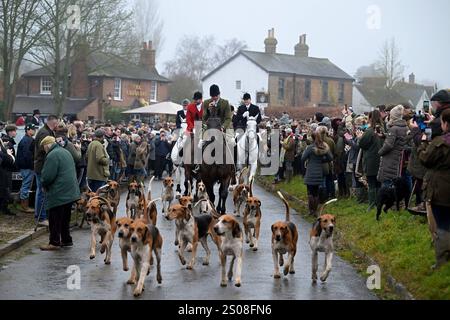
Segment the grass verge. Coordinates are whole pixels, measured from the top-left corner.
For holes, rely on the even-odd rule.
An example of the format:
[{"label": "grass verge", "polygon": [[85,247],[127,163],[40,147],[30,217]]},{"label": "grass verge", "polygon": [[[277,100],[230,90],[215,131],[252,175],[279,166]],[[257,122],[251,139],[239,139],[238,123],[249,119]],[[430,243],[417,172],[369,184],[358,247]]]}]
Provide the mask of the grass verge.
[{"label": "grass verge", "polygon": [[[431,266],[435,263],[434,250],[431,244],[431,238],[425,218],[413,216],[406,211],[396,212],[391,210],[388,214],[383,214],[379,223],[375,218],[375,210],[367,212],[367,205],[358,205],[354,199],[343,199],[327,207],[326,212],[336,215],[338,232],[336,237],[337,253],[344,259],[352,263],[363,276],[367,277],[366,271],[368,266],[375,263],[380,267],[382,276],[381,290],[376,291],[379,297],[385,299],[400,299],[405,297],[398,290],[399,284],[393,284],[392,279],[402,284],[415,299],[450,299],[450,263],[436,271],[432,271]],[[261,177],[259,183],[268,188],[274,188],[282,191],[300,200],[288,199],[293,207],[309,221],[313,221],[312,217],[307,217],[305,204],[307,200],[306,187],[301,178],[297,177],[289,184],[283,183],[272,186],[272,177]]]}]

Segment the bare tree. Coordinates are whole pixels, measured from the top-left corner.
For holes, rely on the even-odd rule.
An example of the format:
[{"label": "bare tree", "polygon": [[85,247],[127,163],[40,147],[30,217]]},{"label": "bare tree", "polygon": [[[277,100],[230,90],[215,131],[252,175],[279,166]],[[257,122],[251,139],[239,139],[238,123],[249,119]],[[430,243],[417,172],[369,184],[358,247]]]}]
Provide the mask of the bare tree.
[{"label": "bare tree", "polygon": [[390,40],[386,40],[382,47],[380,51],[380,55],[379,59],[376,63],[377,69],[380,73],[386,80],[386,89],[392,90],[395,86],[403,77],[404,72],[405,68],[400,59],[400,50],[396,44],[395,37]]},{"label": "bare tree", "polygon": [[124,53],[122,46],[125,46],[126,35],[133,29],[130,22],[131,12],[127,11],[124,1],[120,0],[80,0],[76,2],[80,10],[78,19],[79,25],[75,28],[70,27],[69,21],[72,17],[71,7],[74,1],[68,0],[43,0],[41,18],[38,23],[48,26],[37,44],[30,53],[31,61],[47,69],[51,75],[53,86],[52,92],[56,107],[55,113],[61,116],[64,112],[64,106],[69,90],[69,76],[74,57],[75,48],[82,47],[86,56],[97,51],[116,53]]},{"label": "bare tree", "polygon": [[228,40],[222,45],[219,45],[216,49],[216,51],[214,55],[214,67],[216,67],[220,65],[225,62],[241,50],[243,50],[247,49],[247,44],[243,41],[241,41],[235,38]]},{"label": "bare tree", "polygon": [[40,1],[36,0],[1,0],[0,5],[0,42],[1,64],[3,71],[3,78],[5,98],[4,117],[7,119],[11,118],[12,110],[14,105],[21,64],[25,56],[41,35],[46,26],[39,26],[35,23],[39,18],[39,7]]}]

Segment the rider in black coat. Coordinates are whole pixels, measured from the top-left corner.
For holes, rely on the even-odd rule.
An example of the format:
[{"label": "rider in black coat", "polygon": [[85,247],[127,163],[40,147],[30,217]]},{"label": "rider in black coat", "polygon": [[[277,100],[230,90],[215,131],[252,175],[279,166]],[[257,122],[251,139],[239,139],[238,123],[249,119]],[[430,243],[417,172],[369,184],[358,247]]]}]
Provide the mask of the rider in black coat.
[{"label": "rider in black coat", "polygon": [[239,107],[236,115],[233,122],[235,128],[238,129],[244,129],[244,131],[247,127],[247,123],[248,117],[257,117],[257,124],[261,123],[262,118],[261,116],[261,112],[258,106],[252,104],[251,102],[251,98],[250,94],[246,93],[243,98],[244,102],[244,104],[240,106]]}]

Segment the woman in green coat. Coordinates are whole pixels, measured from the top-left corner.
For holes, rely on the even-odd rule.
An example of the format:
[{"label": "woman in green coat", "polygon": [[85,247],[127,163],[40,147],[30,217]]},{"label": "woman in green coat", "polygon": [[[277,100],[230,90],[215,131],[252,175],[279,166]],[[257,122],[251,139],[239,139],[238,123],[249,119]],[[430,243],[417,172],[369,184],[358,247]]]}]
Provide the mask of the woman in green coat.
[{"label": "woman in green coat", "polygon": [[375,110],[369,113],[369,126],[363,134],[361,130],[357,135],[359,138],[359,146],[363,151],[363,169],[368,182],[368,190],[369,206],[368,211],[372,210],[376,205],[377,193],[381,186],[377,179],[380,163],[380,157],[378,153],[382,145],[381,137],[383,133],[381,127],[381,116],[379,110]]},{"label": "woman in green coat", "polygon": [[72,155],[66,150],[57,144],[54,137],[47,137],[40,143],[47,154],[41,174],[41,179],[47,200],[45,208],[49,214],[49,220],[50,240],[48,245],[41,247],[42,251],[52,251],[57,250],[61,247],[68,247],[72,246],[72,239],[70,235],[70,221],[72,204],[76,201],[80,199],[80,196],[76,174],[75,164]]}]

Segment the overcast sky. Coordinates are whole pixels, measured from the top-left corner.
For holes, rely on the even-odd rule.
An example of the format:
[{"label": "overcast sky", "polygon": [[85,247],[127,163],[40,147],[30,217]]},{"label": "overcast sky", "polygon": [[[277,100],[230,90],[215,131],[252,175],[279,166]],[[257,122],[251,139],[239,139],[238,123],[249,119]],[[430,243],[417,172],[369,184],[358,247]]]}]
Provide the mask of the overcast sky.
[{"label": "overcast sky", "polygon": [[380,47],[387,38],[395,37],[401,50],[401,59],[406,68],[404,77],[414,71],[417,81],[437,82],[440,87],[450,88],[449,58],[450,50],[450,18],[450,0],[444,0],[301,0],[229,0],[225,1],[211,0],[159,0],[161,18],[164,22],[165,43],[158,62],[159,71],[163,71],[164,62],[173,58],[178,41],[184,35],[214,35],[219,43],[227,39],[236,38],[246,42],[250,50],[263,51],[268,29],[275,28],[275,35],[278,41],[277,52],[292,54],[301,34],[307,33],[307,43],[310,47],[310,56],[330,59],[334,63],[352,76],[359,66],[369,64],[377,59]]}]

